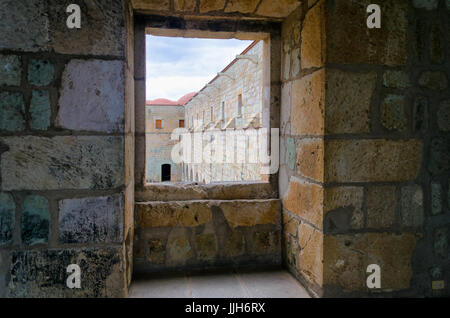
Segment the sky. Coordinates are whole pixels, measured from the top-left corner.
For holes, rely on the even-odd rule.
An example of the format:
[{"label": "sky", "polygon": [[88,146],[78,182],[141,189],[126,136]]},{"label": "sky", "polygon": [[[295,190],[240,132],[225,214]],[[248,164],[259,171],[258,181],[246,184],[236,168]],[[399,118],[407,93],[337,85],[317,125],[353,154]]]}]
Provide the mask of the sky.
[{"label": "sky", "polygon": [[164,37],[146,35],[146,100],[152,100],[158,98],[165,98],[176,101],[181,97],[188,93],[200,90],[236,57],[250,45],[253,41],[244,41],[233,39],[204,39],[186,38]]}]

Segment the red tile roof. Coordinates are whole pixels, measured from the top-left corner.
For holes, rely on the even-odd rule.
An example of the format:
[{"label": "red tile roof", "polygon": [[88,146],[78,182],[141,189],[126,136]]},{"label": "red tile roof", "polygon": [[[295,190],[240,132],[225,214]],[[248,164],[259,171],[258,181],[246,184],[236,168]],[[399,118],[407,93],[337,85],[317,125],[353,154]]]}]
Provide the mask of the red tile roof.
[{"label": "red tile roof", "polygon": [[184,106],[191,98],[197,94],[197,92],[191,92],[181,97],[178,101],[174,101],[167,99],[161,98],[148,101],[146,101],[146,105],[149,106]]}]

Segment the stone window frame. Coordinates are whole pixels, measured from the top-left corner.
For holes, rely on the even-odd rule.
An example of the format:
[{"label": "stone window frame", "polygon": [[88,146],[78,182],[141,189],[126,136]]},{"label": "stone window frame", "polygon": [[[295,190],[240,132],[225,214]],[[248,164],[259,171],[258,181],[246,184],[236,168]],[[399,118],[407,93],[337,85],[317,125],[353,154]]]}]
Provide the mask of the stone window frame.
[{"label": "stone window frame", "polygon": [[195,182],[165,183],[145,183],[146,160],[145,125],[142,115],[144,108],[138,105],[145,105],[145,51],[145,35],[150,34],[162,36],[197,38],[228,39],[234,38],[242,40],[264,40],[263,57],[265,70],[269,70],[264,76],[263,91],[264,89],[263,100],[264,105],[262,115],[262,123],[264,127],[280,128],[281,72],[281,22],[261,20],[238,20],[231,18],[219,18],[208,20],[193,16],[178,17],[137,14],[134,18],[134,31],[135,101],[136,105],[135,114],[136,155],[135,160],[135,201],[160,201],[206,199],[255,199],[278,198],[278,172],[263,177],[262,181],[222,182],[207,184],[199,184]]}]

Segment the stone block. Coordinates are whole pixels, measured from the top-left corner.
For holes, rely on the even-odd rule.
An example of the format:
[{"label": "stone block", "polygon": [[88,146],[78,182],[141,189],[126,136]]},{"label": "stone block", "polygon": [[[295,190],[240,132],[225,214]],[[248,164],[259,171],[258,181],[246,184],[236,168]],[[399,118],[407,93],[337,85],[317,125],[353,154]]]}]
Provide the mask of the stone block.
[{"label": "stone block", "polygon": [[212,216],[211,207],[208,201],[199,201],[179,202],[173,201],[171,202],[152,202],[137,204],[136,207],[136,215],[137,213],[139,227],[145,228],[158,227],[194,227],[208,223],[212,220]]},{"label": "stone block", "polygon": [[423,197],[423,192],[421,187],[417,185],[410,185],[402,187],[401,192],[401,222],[402,226],[411,227],[415,227],[422,226],[424,220]]},{"label": "stone block", "polygon": [[[382,270],[381,289],[390,290],[401,290],[409,288],[411,279],[413,275],[411,260],[416,246],[416,238],[413,234],[407,233],[402,234],[380,233],[367,233],[367,262],[366,266],[370,264],[378,264]],[[365,267],[361,269],[364,271]]]},{"label": "stone block", "polygon": [[68,5],[75,2],[72,0],[50,0],[49,7],[50,26],[53,48],[58,53],[65,54],[88,55],[115,56],[124,57],[125,35],[125,31],[124,10],[122,1],[109,0],[95,1],[78,1],[82,12],[81,29],[70,29],[66,27],[66,20],[68,16],[65,12]]},{"label": "stone block", "polygon": [[298,147],[297,152],[298,154],[296,162],[296,168],[297,172],[306,177],[323,183],[324,171],[324,143],[322,139],[305,139],[298,140]]},{"label": "stone block", "polygon": [[323,268],[324,284],[330,286],[342,288],[345,291],[350,291],[361,290],[365,288],[366,275],[365,270],[365,255],[367,251],[367,240],[363,233],[353,235],[334,235],[336,236],[326,235],[324,238],[323,255],[324,261]]},{"label": "stone block", "polygon": [[296,215],[297,215],[318,227],[318,228],[322,228],[323,211],[324,191],[322,186],[304,181],[295,177],[291,177],[288,194],[283,201],[284,208]]},{"label": "stone block", "polygon": [[0,142],[9,146],[9,151],[3,153],[1,162],[2,190],[48,190],[71,189],[110,189],[122,186],[124,182],[123,147],[123,138],[111,136],[62,136],[50,138],[30,136],[24,137],[8,137],[0,138]]},{"label": "stone block", "polygon": [[12,240],[15,222],[15,210],[16,206],[13,197],[8,193],[0,192],[0,246],[9,244]]},{"label": "stone block", "polygon": [[169,237],[169,240],[167,244],[168,248],[167,255],[166,264],[175,265],[182,265],[192,258],[193,258],[194,254],[190,243],[188,237],[182,236],[184,237]]},{"label": "stone block", "polygon": [[197,258],[201,260],[212,260],[216,257],[218,249],[217,244],[216,236],[213,234],[208,233],[206,234],[195,235],[195,242],[197,254]]},{"label": "stone block", "polygon": [[444,60],[445,55],[444,51],[445,43],[444,36],[444,32],[439,20],[440,19],[435,19],[432,23],[431,29],[430,48],[430,58],[432,63],[437,64],[441,64]]},{"label": "stone block", "polygon": [[39,60],[33,59],[29,61],[28,68],[28,80],[29,84],[36,86],[47,86],[51,84],[53,80],[54,76],[54,66],[52,62],[48,60]]},{"label": "stone block", "polygon": [[204,13],[214,11],[220,11],[224,9],[226,1],[224,0],[200,0],[199,8],[200,12],[200,13]]},{"label": "stone block", "polygon": [[386,128],[390,130],[402,131],[406,128],[407,122],[405,111],[405,100],[404,96],[396,95],[387,95],[384,99],[381,105],[381,117],[382,125]]},{"label": "stone block", "polygon": [[[11,258],[9,290],[8,297],[37,297],[41,298],[68,297],[125,297],[125,289],[123,276],[122,253],[122,248],[103,247],[101,248],[59,249],[41,250],[13,251]],[[69,275],[66,271],[69,264],[76,264],[80,266],[81,272],[81,288],[67,289],[66,281]]]},{"label": "stone block", "polygon": [[63,73],[61,93],[59,100],[60,107],[56,122],[59,127],[75,130],[97,131],[110,133],[115,132],[122,132],[124,129],[124,85],[123,62],[119,61],[87,60],[71,60],[67,65]]},{"label": "stone block", "polygon": [[286,159],[286,165],[290,168],[288,169],[293,170],[295,169],[296,161],[296,149],[295,140],[292,138],[288,137],[287,139],[286,137],[286,156],[285,161]]},{"label": "stone block", "polygon": [[414,0],[412,1],[414,8],[425,9],[429,11],[432,10],[436,9],[438,6],[438,0]]},{"label": "stone block", "polygon": [[174,8],[176,12],[191,12],[195,11],[196,7],[196,0],[174,0]]},{"label": "stone block", "polygon": [[276,1],[270,0],[262,0],[262,1],[257,10],[256,14],[263,16],[281,18],[286,17],[297,8],[300,4],[300,0],[280,0]]},{"label": "stone block", "polygon": [[118,243],[123,241],[123,194],[110,196],[81,198],[79,199],[67,199],[59,201],[59,241],[62,243]]},{"label": "stone block", "polygon": [[245,238],[242,232],[237,230],[232,230],[227,233],[225,244],[225,255],[230,257],[234,257],[242,255],[245,253]]},{"label": "stone block", "polygon": [[219,206],[223,213],[230,227],[234,228],[242,226],[249,227],[261,224],[278,224],[280,219],[281,205],[279,200],[237,200],[235,201],[222,201]]},{"label": "stone block", "polygon": [[407,181],[415,179],[419,173],[422,156],[422,142],[414,139],[397,141],[393,140],[388,140],[374,139],[372,140],[331,140],[326,142],[325,175],[326,182],[356,182]]},{"label": "stone block", "polygon": [[344,233],[350,230],[355,230],[363,228],[363,208],[362,210],[363,202],[364,192],[362,187],[331,187],[324,190],[324,218],[323,222],[324,226],[324,230],[326,234],[331,233]]},{"label": "stone block", "polygon": [[434,137],[431,142],[430,159],[428,165],[428,170],[434,175],[439,175],[449,170],[450,170],[450,138],[446,137]]},{"label": "stone block", "polygon": [[377,229],[389,228],[393,225],[395,221],[396,199],[396,190],[395,186],[369,186],[367,193],[367,215],[366,220],[368,228]]},{"label": "stone block", "polygon": [[146,259],[152,264],[164,264],[165,260],[166,246],[165,248],[164,241],[160,239],[149,239],[148,242],[148,251]]},{"label": "stone block", "polygon": [[245,14],[252,13],[255,11],[256,7],[259,2],[259,0],[249,0],[245,1],[239,0],[230,0],[227,4],[224,11],[227,12],[237,12]]},{"label": "stone block", "polygon": [[403,89],[410,87],[411,85],[408,74],[406,72],[402,71],[398,71],[388,70],[390,71],[386,71],[383,75],[383,85],[386,87],[394,88]]},{"label": "stone block", "polygon": [[42,196],[36,195],[31,195],[26,197],[23,203],[23,208],[21,222],[21,234],[22,242],[27,245],[34,245],[48,242],[50,229],[50,216],[48,200]]},{"label": "stone block", "polygon": [[21,93],[9,92],[0,92],[0,130],[4,130],[12,132],[23,131],[25,128],[25,123],[24,116],[25,112],[24,103],[23,97]]},{"label": "stone block", "polygon": [[9,86],[19,86],[21,82],[21,59],[19,56],[11,55],[0,55],[0,86],[4,85]]},{"label": "stone block", "polygon": [[440,103],[439,109],[437,113],[437,120],[439,128],[442,131],[450,131],[450,100],[445,100]]},{"label": "stone block", "polygon": [[375,72],[365,73],[354,73],[333,69],[327,70],[326,117],[326,132],[330,134],[355,133],[364,133],[370,131],[370,117],[369,119],[371,101],[376,84],[377,76]]},{"label": "stone block", "polygon": [[442,200],[443,202],[443,191],[442,187],[440,183],[433,183],[435,182],[431,183],[431,214],[433,215],[437,215],[442,213],[443,211]]},{"label": "stone block", "polygon": [[[0,38],[0,49],[14,50],[30,52],[45,51],[49,50],[49,20],[47,12],[47,2],[40,0],[3,0],[0,4],[0,30],[2,30],[2,35]],[[61,10],[60,14],[65,19],[67,15],[63,14],[66,10]]]},{"label": "stone block", "polygon": [[322,287],[323,279],[323,254],[323,246],[324,242],[323,238],[323,234],[307,224],[303,223],[299,226],[298,235],[298,241],[299,251],[297,261],[297,269],[308,281]]},{"label": "stone block", "polygon": [[30,125],[31,129],[42,130],[47,130],[50,126],[51,109],[49,92],[41,90],[32,90],[32,97],[30,105],[30,111],[31,118]]},{"label": "stone block", "polygon": [[325,13],[325,2],[323,0],[306,13],[301,33],[301,37],[302,41],[301,46],[301,67],[304,69],[315,67],[321,67],[325,64],[326,44],[326,38],[325,26],[326,22]]},{"label": "stone block", "polygon": [[423,96],[419,96],[415,99],[414,106],[414,130],[423,132],[427,130],[428,128],[428,107],[429,109],[428,101],[427,97]]},{"label": "stone block", "polygon": [[434,237],[433,248],[434,246],[434,254],[440,258],[443,259],[448,259],[449,253],[449,231],[447,227],[442,227],[435,230]]},{"label": "stone block", "polygon": [[252,252],[258,254],[265,254],[276,253],[279,249],[279,233],[274,231],[266,232],[258,231],[253,233],[252,238],[253,247]]},{"label": "stone block", "polygon": [[367,16],[366,9],[368,5],[372,3],[371,0],[335,0],[333,10],[328,10],[327,25],[327,59],[329,63],[352,64],[370,64],[396,66],[397,65],[405,65],[408,57],[407,48],[408,8],[409,4],[409,0],[389,0],[379,3],[382,14],[382,28],[368,30],[366,22]]},{"label": "stone block", "polygon": [[294,135],[324,135],[325,103],[325,70],[320,70],[294,81],[292,85],[292,98],[291,121],[291,133]]},{"label": "stone block", "polygon": [[297,232],[299,225],[299,221],[295,218],[290,216],[285,212],[283,212],[283,233],[288,233],[293,236],[296,237],[297,237]]},{"label": "stone block", "polygon": [[441,71],[424,71],[420,76],[419,80],[419,84],[420,86],[431,90],[435,90],[440,91],[445,90],[448,86],[448,81],[446,73],[445,73]]}]

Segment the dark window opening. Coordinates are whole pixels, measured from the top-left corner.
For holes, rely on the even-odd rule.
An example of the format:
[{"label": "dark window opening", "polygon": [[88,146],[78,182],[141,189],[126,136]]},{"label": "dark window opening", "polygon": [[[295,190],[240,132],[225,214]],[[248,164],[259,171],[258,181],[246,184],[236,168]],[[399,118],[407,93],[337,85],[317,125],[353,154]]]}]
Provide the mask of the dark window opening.
[{"label": "dark window opening", "polygon": [[161,181],[164,182],[170,182],[171,180],[171,165],[169,164],[163,164],[161,167]]}]

